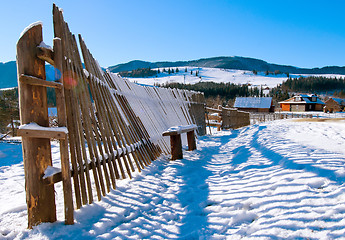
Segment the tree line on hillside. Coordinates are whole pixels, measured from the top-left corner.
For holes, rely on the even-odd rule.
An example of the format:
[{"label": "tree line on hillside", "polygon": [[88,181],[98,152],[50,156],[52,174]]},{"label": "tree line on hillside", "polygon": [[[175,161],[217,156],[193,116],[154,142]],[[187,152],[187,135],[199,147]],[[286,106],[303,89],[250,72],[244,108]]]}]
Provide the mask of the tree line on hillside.
[{"label": "tree line on hillside", "polygon": [[158,71],[154,70],[153,70],[150,68],[140,68],[130,71],[125,71],[119,72],[120,76],[125,77],[132,77],[136,78],[143,77],[147,77],[154,76],[158,74]]},{"label": "tree line on hillside", "polygon": [[251,87],[246,84],[223,83],[207,82],[201,82],[194,84],[172,83],[160,84],[156,84],[156,86],[161,87],[170,88],[174,88],[198,91],[203,92],[206,100],[207,105],[215,107],[218,105],[227,105],[232,106],[235,98],[238,97],[262,97],[264,96],[262,88],[255,87]]},{"label": "tree line on hillside", "polygon": [[281,87],[283,91],[300,92],[318,93],[322,92],[338,90],[345,89],[345,80],[342,76],[338,78],[334,77],[312,76],[304,77],[300,76],[302,77],[294,78],[289,78],[285,81],[283,82]]},{"label": "tree line on hillside", "polygon": [[[284,72],[279,71],[281,70],[276,70],[272,72],[273,71],[269,71],[268,70],[264,71],[264,72],[266,76],[271,75],[276,75],[285,74],[288,78],[290,75],[291,74]],[[252,69],[253,74],[256,75],[258,74],[258,71],[254,69],[253,71]]]},{"label": "tree line on hillside", "polygon": [[292,78],[290,77],[280,85],[276,87],[271,89],[269,94],[273,99],[274,103],[285,100],[292,96],[296,93],[310,93],[308,94],[326,93],[331,92],[333,96],[343,98],[345,98],[345,79],[342,77],[337,78],[333,77],[314,76],[302,77],[303,76],[296,78]]},{"label": "tree line on hillside", "polygon": [[[163,68],[162,70],[158,68],[157,70],[153,70],[149,67],[150,68],[140,68],[130,71],[123,71],[119,72],[120,76],[124,77],[141,78],[156,76],[161,73],[163,73],[172,74],[177,73],[181,70],[178,68]],[[199,71],[198,70],[195,74],[197,77],[199,72]],[[185,68],[185,72],[187,72],[187,68]],[[193,74],[192,70],[191,73],[192,74]]]}]

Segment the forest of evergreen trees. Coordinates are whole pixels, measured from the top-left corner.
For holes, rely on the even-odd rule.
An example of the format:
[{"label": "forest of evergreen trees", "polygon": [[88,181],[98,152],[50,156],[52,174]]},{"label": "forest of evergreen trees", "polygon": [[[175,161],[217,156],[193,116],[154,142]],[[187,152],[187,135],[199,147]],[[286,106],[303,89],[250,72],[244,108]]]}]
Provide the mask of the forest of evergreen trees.
[{"label": "forest of evergreen trees", "polygon": [[140,68],[135,70],[129,71],[125,71],[119,72],[120,76],[125,77],[143,77],[148,77],[157,75],[158,71],[154,70],[153,70],[150,68]]},{"label": "forest of evergreen trees", "polygon": [[[119,72],[120,76],[125,77],[141,78],[146,77],[156,76],[162,72],[163,73],[172,74],[177,73],[180,71],[179,68],[175,67],[177,68],[169,68],[165,69],[164,67],[161,71],[159,68],[157,70],[153,70],[150,68],[140,68],[130,71],[125,71]],[[197,71],[196,75],[196,77],[198,73]]]},{"label": "forest of evergreen trees", "polygon": [[19,120],[19,116],[18,97],[18,88],[14,88],[14,89],[4,91],[0,91],[0,133],[4,133],[6,132],[6,128],[9,123],[11,123],[11,120]]},{"label": "forest of evergreen trees", "polygon": [[245,84],[245,85],[229,83],[200,82],[196,84],[169,83],[165,84],[161,84],[155,85],[159,87],[174,88],[190,90],[199,91],[204,93],[206,100],[208,106],[216,105],[227,105],[232,106],[233,101],[237,97],[257,97],[264,96],[263,90],[257,87],[251,87]]},{"label": "forest of evergreen trees", "polygon": [[339,78],[334,77],[332,78],[325,77],[319,76],[308,76],[310,77],[288,78],[282,85],[282,91],[300,92],[319,93],[323,92],[330,91],[345,89],[345,79],[341,77]]}]

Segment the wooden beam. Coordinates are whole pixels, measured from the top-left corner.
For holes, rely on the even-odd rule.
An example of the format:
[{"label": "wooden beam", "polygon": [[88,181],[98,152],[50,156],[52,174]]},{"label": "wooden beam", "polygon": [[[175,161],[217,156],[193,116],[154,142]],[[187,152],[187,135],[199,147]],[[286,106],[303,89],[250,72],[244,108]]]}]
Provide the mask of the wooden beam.
[{"label": "wooden beam", "polygon": [[[61,170],[55,173],[50,176],[43,179],[44,184],[49,185],[57,183],[62,181],[62,174]],[[98,165],[102,165],[111,161],[113,156],[109,156],[105,159],[100,160],[100,162],[95,163],[95,165],[91,162],[90,162],[86,165],[84,164],[82,168],[85,172],[87,169],[91,169],[94,167],[98,167]],[[75,174],[75,170],[74,172],[72,168],[71,172],[71,176],[72,178]],[[80,167],[78,170],[78,174],[80,174],[82,170]],[[125,153],[121,153],[120,156],[123,154]],[[115,157],[117,157],[116,155]]]},{"label": "wooden beam", "polygon": [[43,130],[25,129],[18,129],[17,134],[19,136],[33,138],[39,138],[58,139],[66,139],[67,134],[63,131],[47,130]]},{"label": "wooden beam", "polygon": [[35,86],[49,87],[58,89],[62,89],[63,85],[60,83],[43,80],[43,79],[35,77],[22,74],[21,76],[20,74],[19,81],[22,83],[29,84]]},{"label": "wooden beam", "polygon": [[47,185],[51,185],[62,181],[62,173],[61,171],[56,173],[55,173],[52,175],[48,177],[44,178],[43,179],[43,183]]},{"label": "wooden beam", "polygon": [[37,49],[37,56],[38,58],[47,62],[53,66],[55,66],[54,56],[54,52],[53,50],[49,48],[43,47],[38,46]]}]

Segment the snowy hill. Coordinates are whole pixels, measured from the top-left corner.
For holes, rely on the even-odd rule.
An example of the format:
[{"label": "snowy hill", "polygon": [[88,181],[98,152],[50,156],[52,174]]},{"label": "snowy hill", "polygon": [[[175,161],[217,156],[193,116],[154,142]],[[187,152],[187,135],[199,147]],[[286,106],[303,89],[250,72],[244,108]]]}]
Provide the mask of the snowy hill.
[{"label": "snowy hill", "polygon": [[[27,230],[27,220],[23,163],[15,163],[0,167],[0,191],[5,194],[0,194],[0,239],[195,239],[330,239],[343,238],[345,234],[345,169],[344,164],[345,126],[344,121],[312,122],[299,122],[288,120],[279,120],[258,125],[253,125],[236,130],[219,132],[211,135],[198,138],[198,151],[185,152],[183,160],[170,161],[164,157],[158,159],[131,180],[117,180],[117,190],[113,190],[100,201],[75,211],[75,224],[71,226],[64,225],[62,187],[60,183],[55,186],[58,214],[58,222],[41,224],[32,230]],[[10,159],[21,157],[21,149],[0,150],[0,160]],[[59,159],[58,144],[53,143],[53,155],[55,164]]]},{"label": "snowy hill", "polygon": [[[345,67],[331,66],[330,67],[316,68],[309,69],[268,63],[262,60],[253,58],[235,56],[233,57],[220,57],[206,58],[188,61],[167,62],[151,62],[135,60],[130,62],[108,67],[109,71],[114,72],[129,71],[141,68],[163,69],[164,68],[174,68],[178,67],[184,70],[185,66],[192,70],[201,69],[200,72],[205,81],[212,81],[212,79],[217,82],[252,83],[256,86],[265,85],[272,87],[286,79],[286,74],[265,76],[264,73],[266,70],[272,72],[278,70],[282,73],[288,73],[292,76],[318,74],[316,75],[329,74],[345,74]],[[0,63],[0,89],[4,88],[17,87],[17,83],[16,62],[14,61],[4,63]],[[170,81],[184,82],[184,80],[178,79],[174,76],[168,77],[160,74],[159,78],[164,78],[162,79],[156,80],[160,82]],[[54,70],[52,66],[46,65],[47,80],[54,80]],[[197,78],[190,78],[186,76],[187,82],[194,83],[198,82]],[[253,76],[252,70],[255,70],[259,72],[258,76]],[[154,80],[150,79],[151,83],[145,83],[148,84],[153,84]],[[181,71],[178,75],[184,75]],[[142,82],[144,80],[138,80],[138,82]]]},{"label": "snowy hill", "polygon": [[[280,84],[288,78],[286,74],[277,74],[279,75],[270,74],[266,76],[264,72],[260,72],[256,75],[251,71],[237,70],[214,68],[197,67],[193,67],[187,66],[187,72],[185,72],[185,67],[179,68],[179,72],[172,74],[165,73],[161,73],[156,76],[144,78],[127,78],[131,81],[134,81],[141,84],[152,85],[159,83],[160,84],[176,82],[180,83],[191,84],[195,84],[201,81],[208,82],[206,81],[219,83],[221,82],[228,83],[228,82],[238,84],[249,84],[253,86],[264,87],[262,88],[268,87],[270,88],[275,87]],[[316,76],[338,77],[342,76],[345,77],[345,75],[327,74],[315,74]],[[290,77],[309,76],[314,75],[312,74],[290,74]],[[196,71],[200,71],[199,72],[198,76],[195,76]],[[192,70],[193,74],[190,74]],[[159,69],[162,71],[162,68]],[[177,68],[173,68],[174,70]]]},{"label": "snowy hill", "polygon": [[331,66],[319,68],[314,68],[310,69],[306,68],[300,68],[292,66],[282,65],[269,63],[265,61],[258,59],[253,58],[236,56],[230,57],[218,57],[206,58],[195,60],[186,61],[168,62],[150,62],[137,60],[126,63],[120,64],[113,66],[107,68],[112,72],[130,71],[139,68],[153,68],[182,67],[189,66],[193,67],[214,68],[232,69],[239,70],[246,70],[250,71],[254,70],[261,71],[269,71],[273,72],[279,70],[280,72],[298,74],[345,74],[345,67]]}]

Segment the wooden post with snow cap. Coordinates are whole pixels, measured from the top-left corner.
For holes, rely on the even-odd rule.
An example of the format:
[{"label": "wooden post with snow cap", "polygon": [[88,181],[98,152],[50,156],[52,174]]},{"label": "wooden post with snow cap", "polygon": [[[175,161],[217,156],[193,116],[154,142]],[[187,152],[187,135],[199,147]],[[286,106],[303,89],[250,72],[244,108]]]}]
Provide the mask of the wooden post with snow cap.
[{"label": "wooden post with snow cap", "polygon": [[181,159],[183,158],[182,147],[181,134],[183,133],[187,133],[188,149],[190,151],[195,150],[196,148],[195,136],[194,132],[197,128],[197,126],[193,124],[189,125],[186,125],[182,126],[172,127],[165,131],[162,135],[165,136],[170,136],[171,152],[171,160]]},{"label": "wooden post with snow cap", "polygon": [[[41,80],[45,80],[45,61],[37,58],[37,46],[43,41],[42,32],[42,23],[36,23],[31,25],[24,31],[17,44],[17,68],[19,92],[20,116],[21,124],[28,124],[34,122],[41,126],[45,127],[49,126],[47,99],[47,91],[45,86],[27,84],[19,79],[24,75],[35,77]],[[30,228],[42,222],[56,222],[56,213],[54,185],[48,185],[44,184],[42,178],[47,167],[52,166],[50,138],[29,137],[23,136],[22,139],[23,157],[25,176],[26,199],[28,212],[28,227]]]}]

